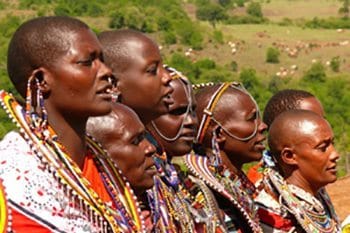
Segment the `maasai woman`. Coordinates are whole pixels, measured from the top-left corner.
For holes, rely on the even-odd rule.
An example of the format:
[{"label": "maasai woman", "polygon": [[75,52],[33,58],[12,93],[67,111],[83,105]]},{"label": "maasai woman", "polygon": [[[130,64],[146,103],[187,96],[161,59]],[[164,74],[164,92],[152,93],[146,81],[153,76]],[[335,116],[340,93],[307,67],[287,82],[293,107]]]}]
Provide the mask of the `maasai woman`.
[{"label": "maasai woman", "polygon": [[[162,63],[162,59],[157,45],[152,40],[142,33],[134,30],[118,30],[101,33],[99,37],[105,52],[105,61],[112,69],[118,79],[117,86],[120,93],[119,101],[133,109],[138,115],[143,123],[147,126],[153,120],[169,111],[169,106],[174,103],[170,94],[173,90],[169,83],[171,79],[170,74],[165,68]],[[165,158],[159,158],[156,162],[160,173],[166,172],[165,177],[169,178],[168,182],[164,179],[155,179],[155,185],[158,190],[163,188],[162,192],[156,192],[161,197],[156,196],[150,197],[148,203],[153,213],[153,222],[155,230],[159,232],[191,232],[195,230],[194,221],[190,212],[184,199],[175,195],[177,190],[173,189],[172,184],[177,188],[178,180],[174,178],[173,173],[177,177],[176,171],[171,166],[165,168],[160,164]],[[147,133],[147,138],[155,144],[157,144],[153,137]],[[177,210],[168,208],[173,204],[176,205]],[[169,203],[174,201],[175,199],[176,203]]]},{"label": "maasai woman", "polygon": [[[168,225],[173,226],[172,232],[224,232],[225,228],[221,222],[220,215],[215,198],[204,182],[192,176],[183,177],[179,175],[171,161],[173,157],[185,155],[191,151],[198,123],[195,111],[196,104],[193,96],[191,84],[187,78],[177,71],[168,67],[172,80],[170,83],[174,90],[171,95],[174,103],[169,106],[169,113],[161,116],[151,122],[148,128],[158,144],[158,153],[163,156],[156,158],[156,165],[160,175],[155,178],[155,187],[148,192],[153,213],[160,213],[158,216],[154,215],[155,219],[159,217],[162,223],[161,227]],[[195,223],[194,228],[189,228],[191,220],[187,218],[192,215]],[[176,213],[172,215],[172,210]],[[165,228],[162,232],[167,232]],[[168,211],[162,211],[163,208]]]},{"label": "maasai woman", "polygon": [[[112,160],[116,163],[130,183],[137,196],[139,201],[143,204],[145,196],[145,191],[153,187],[154,183],[153,178],[157,171],[154,165],[155,163],[153,158],[156,151],[154,145],[149,142],[146,137],[146,132],[144,126],[135,112],[125,105],[114,103],[110,114],[98,117],[90,117],[87,124],[87,132],[99,141],[107,151]],[[147,232],[154,231],[149,209],[147,206],[141,206],[142,212],[145,219],[145,223]]]},{"label": "maasai woman", "polygon": [[7,201],[7,232],[142,232],[142,222],[139,216],[133,193],[126,182],[102,149],[90,138],[85,136],[85,128],[88,117],[107,114],[111,111],[112,85],[114,78],[111,71],[102,61],[102,48],[96,36],[82,21],[67,17],[41,17],[29,21],[21,25],[14,35],[10,43],[8,53],[8,71],[12,82],[18,91],[26,100],[25,107],[20,106],[15,99],[4,91],[0,92],[2,104],[21,132],[9,132],[0,143],[0,178],[5,189]]},{"label": "maasai woman", "polygon": [[[275,118],[284,111],[296,109],[301,109],[313,111],[321,116],[325,115],[322,104],[314,95],[309,92],[303,90],[291,89],[286,89],[278,92],[271,97],[267,103],[264,110],[263,119],[264,123],[269,127]],[[262,178],[263,170],[267,167],[274,167],[275,163],[268,150],[263,151],[263,157],[261,161],[256,165],[249,169],[247,176],[257,187]]]},{"label": "maasai woman", "polygon": [[242,165],[249,162],[260,160],[262,151],[266,148],[262,143],[265,138],[262,133],[266,130],[266,125],[261,121],[257,104],[248,92],[239,83],[222,83],[224,84],[209,85],[204,87],[196,94],[197,108],[196,112],[201,123],[198,130],[197,141],[202,147],[198,152],[204,156],[190,154],[186,156],[186,163],[188,167],[195,175],[201,179],[214,191],[220,208],[224,211],[225,215],[226,226],[230,232],[261,232],[256,208],[253,202],[253,196],[255,192],[254,185],[250,182],[242,171]]},{"label": "maasai woman", "polygon": [[271,155],[275,158],[278,169],[271,169],[269,168],[265,170],[261,189],[255,200],[259,207],[259,215],[264,232],[303,232],[312,233],[316,232],[320,233],[325,232],[331,233],[340,232],[340,226],[332,205],[330,199],[324,189],[325,185],[336,181],[336,167],[339,156],[333,144],[334,138],[332,130],[328,122],[322,117],[314,112],[303,110],[290,110],[282,113],[273,121],[270,127],[268,142],[271,151]]}]

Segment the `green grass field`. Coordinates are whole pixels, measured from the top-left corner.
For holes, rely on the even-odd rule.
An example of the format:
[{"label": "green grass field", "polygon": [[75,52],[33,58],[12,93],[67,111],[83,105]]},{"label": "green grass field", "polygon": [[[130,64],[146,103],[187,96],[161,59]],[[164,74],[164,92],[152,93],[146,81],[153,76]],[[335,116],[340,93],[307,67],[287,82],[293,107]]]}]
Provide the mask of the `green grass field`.
[{"label": "green grass field", "polygon": [[[304,29],[293,26],[280,26],[273,24],[267,24],[263,25],[217,25],[217,29],[223,31],[225,43],[221,45],[207,42],[201,51],[196,51],[191,55],[191,59],[195,61],[207,57],[213,60],[220,65],[226,65],[233,61],[237,61],[239,70],[249,67],[256,69],[258,74],[261,74],[269,78],[281,70],[281,67],[290,70],[291,65],[295,65],[299,68],[291,75],[289,71],[289,76],[298,78],[303,75],[306,70],[309,69],[313,61],[319,61],[325,64],[334,57],[339,56],[341,60],[340,73],[350,71],[350,30],[343,30],[341,33],[336,30],[314,29]],[[280,63],[276,64],[270,64],[265,62],[267,48],[278,45],[281,53],[280,58]],[[181,49],[169,46],[164,48],[164,53],[167,57],[172,52],[181,50],[184,54],[187,48],[181,45]],[[207,23],[202,23],[203,30],[211,33],[212,27]],[[228,45],[229,41],[236,44],[237,52],[232,55],[232,48]],[[292,58],[288,52],[297,49],[299,45],[298,55]],[[334,74],[329,67],[327,70],[330,74]]]},{"label": "green grass field", "polygon": [[268,18],[272,21],[279,21],[283,19],[283,18],[298,19],[298,18],[311,19],[315,17],[326,18],[331,16],[335,16],[338,14],[338,10],[341,6],[341,2],[337,0],[271,0],[268,4],[267,1],[262,1],[265,2],[262,6],[264,16]]}]

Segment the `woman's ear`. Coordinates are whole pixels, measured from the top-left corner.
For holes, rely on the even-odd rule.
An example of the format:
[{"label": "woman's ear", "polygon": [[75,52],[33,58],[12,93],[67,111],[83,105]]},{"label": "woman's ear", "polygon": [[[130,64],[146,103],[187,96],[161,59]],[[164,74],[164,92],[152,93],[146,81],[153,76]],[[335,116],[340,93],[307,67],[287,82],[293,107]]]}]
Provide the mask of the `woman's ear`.
[{"label": "woman's ear", "polygon": [[40,68],[33,70],[31,75],[37,79],[39,86],[40,89],[44,97],[44,99],[46,95],[47,97],[51,90],[51,85],[50,85],[52,82],[50,73],[47,70],[47,69],[40,67],[42,68]]},{"label": "woman's ear", "polygon": [[226,140],[226,138],[224,134],[223,135],[223,131],[222,127],[219,126],[219,125],[215,125],[217,126],[214,126],[213,131],[215,131],[217,139],[217,142],[220,144],[225,142]]},{"label": "woman's ear", "polygon": [[282,149],[281,154],[281,159],[283,162],[284,163],[288,165],[297,165],[296,154],[294,152],[292,148],[286,147]]}]

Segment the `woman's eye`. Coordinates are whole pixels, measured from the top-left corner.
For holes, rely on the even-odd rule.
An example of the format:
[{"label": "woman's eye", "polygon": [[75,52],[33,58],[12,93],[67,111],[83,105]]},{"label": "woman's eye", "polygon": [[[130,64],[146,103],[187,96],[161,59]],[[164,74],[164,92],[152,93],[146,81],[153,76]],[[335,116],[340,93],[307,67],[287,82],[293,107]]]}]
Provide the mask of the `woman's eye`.
[{"label": "woman's eye", "polygon": [[138,145],[139,143],[145,139],[145,134],[143,133],[139,135],[132,140],[132,144],[134,145]]},{"label": "woman's eye", "polygon": [[157,66],[155,65],[153,66],[152,66],[147,69],[147,73],[149,73],[155,75],[157,74]]},{"label": "woman's eye", "polygon": [[324,143],[318,146],[318,150],[320,150],[322,152],[328,151],[327,150],[329,146],[332,142],[330,141],[326,143]]},{"label": "woman's eye", "polygon": [[328,149],[327,148],[326,146],[321,146],[323,147],[319,147],[319,150],[323,152],[324,152]]},{"label": "woman's eye", "polygon": [[178,108],[170,111],[169,114],[174,115],[181,115],[187,112],[187,108],[185,107],[180,107],[182,108]]},{"label": "woman's eye", "polygon": [[89,58],[90,59],[78,61],[78,65],[79,64],[86,66],[91,66],[93,62],[93,59]]},{"label": "woman's eye", "polygon": [[258,117],[258,112],[255,112],[252,114],[251,115],[248,119],[249,121],[253,121],[257,119]]}]

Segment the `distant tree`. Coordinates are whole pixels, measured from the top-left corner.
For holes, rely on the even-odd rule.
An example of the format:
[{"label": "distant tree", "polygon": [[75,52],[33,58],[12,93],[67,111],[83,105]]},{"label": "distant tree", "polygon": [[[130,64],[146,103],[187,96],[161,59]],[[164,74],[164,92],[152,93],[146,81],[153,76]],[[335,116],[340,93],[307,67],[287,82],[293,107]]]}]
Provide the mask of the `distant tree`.
[{"label": "distant tree", "polygon": [[339,0],[343,2],[342,8],[341,6],[338,11],[338,12],[344,16],[346,18],[350,17],[349,16],[350,10],[349,11],[350,4],[350,0]]},{"label": "distant tree", "polygon": [[220,6],[216,4],[207,4],[198,7],[196,13],[196,17],[201,20],[206,20],[210,22],[211,23],[214,28],[216,24],[216,22],[227,19],[228,17],[223,7]]},{"label": "distant tree", "polygon": [[248,6],[247,7],[246,11],[249,15],[254,16],[260,18],[264,17],[263,16],[261,7],[260,3],[256,2],[250,2]]}]

